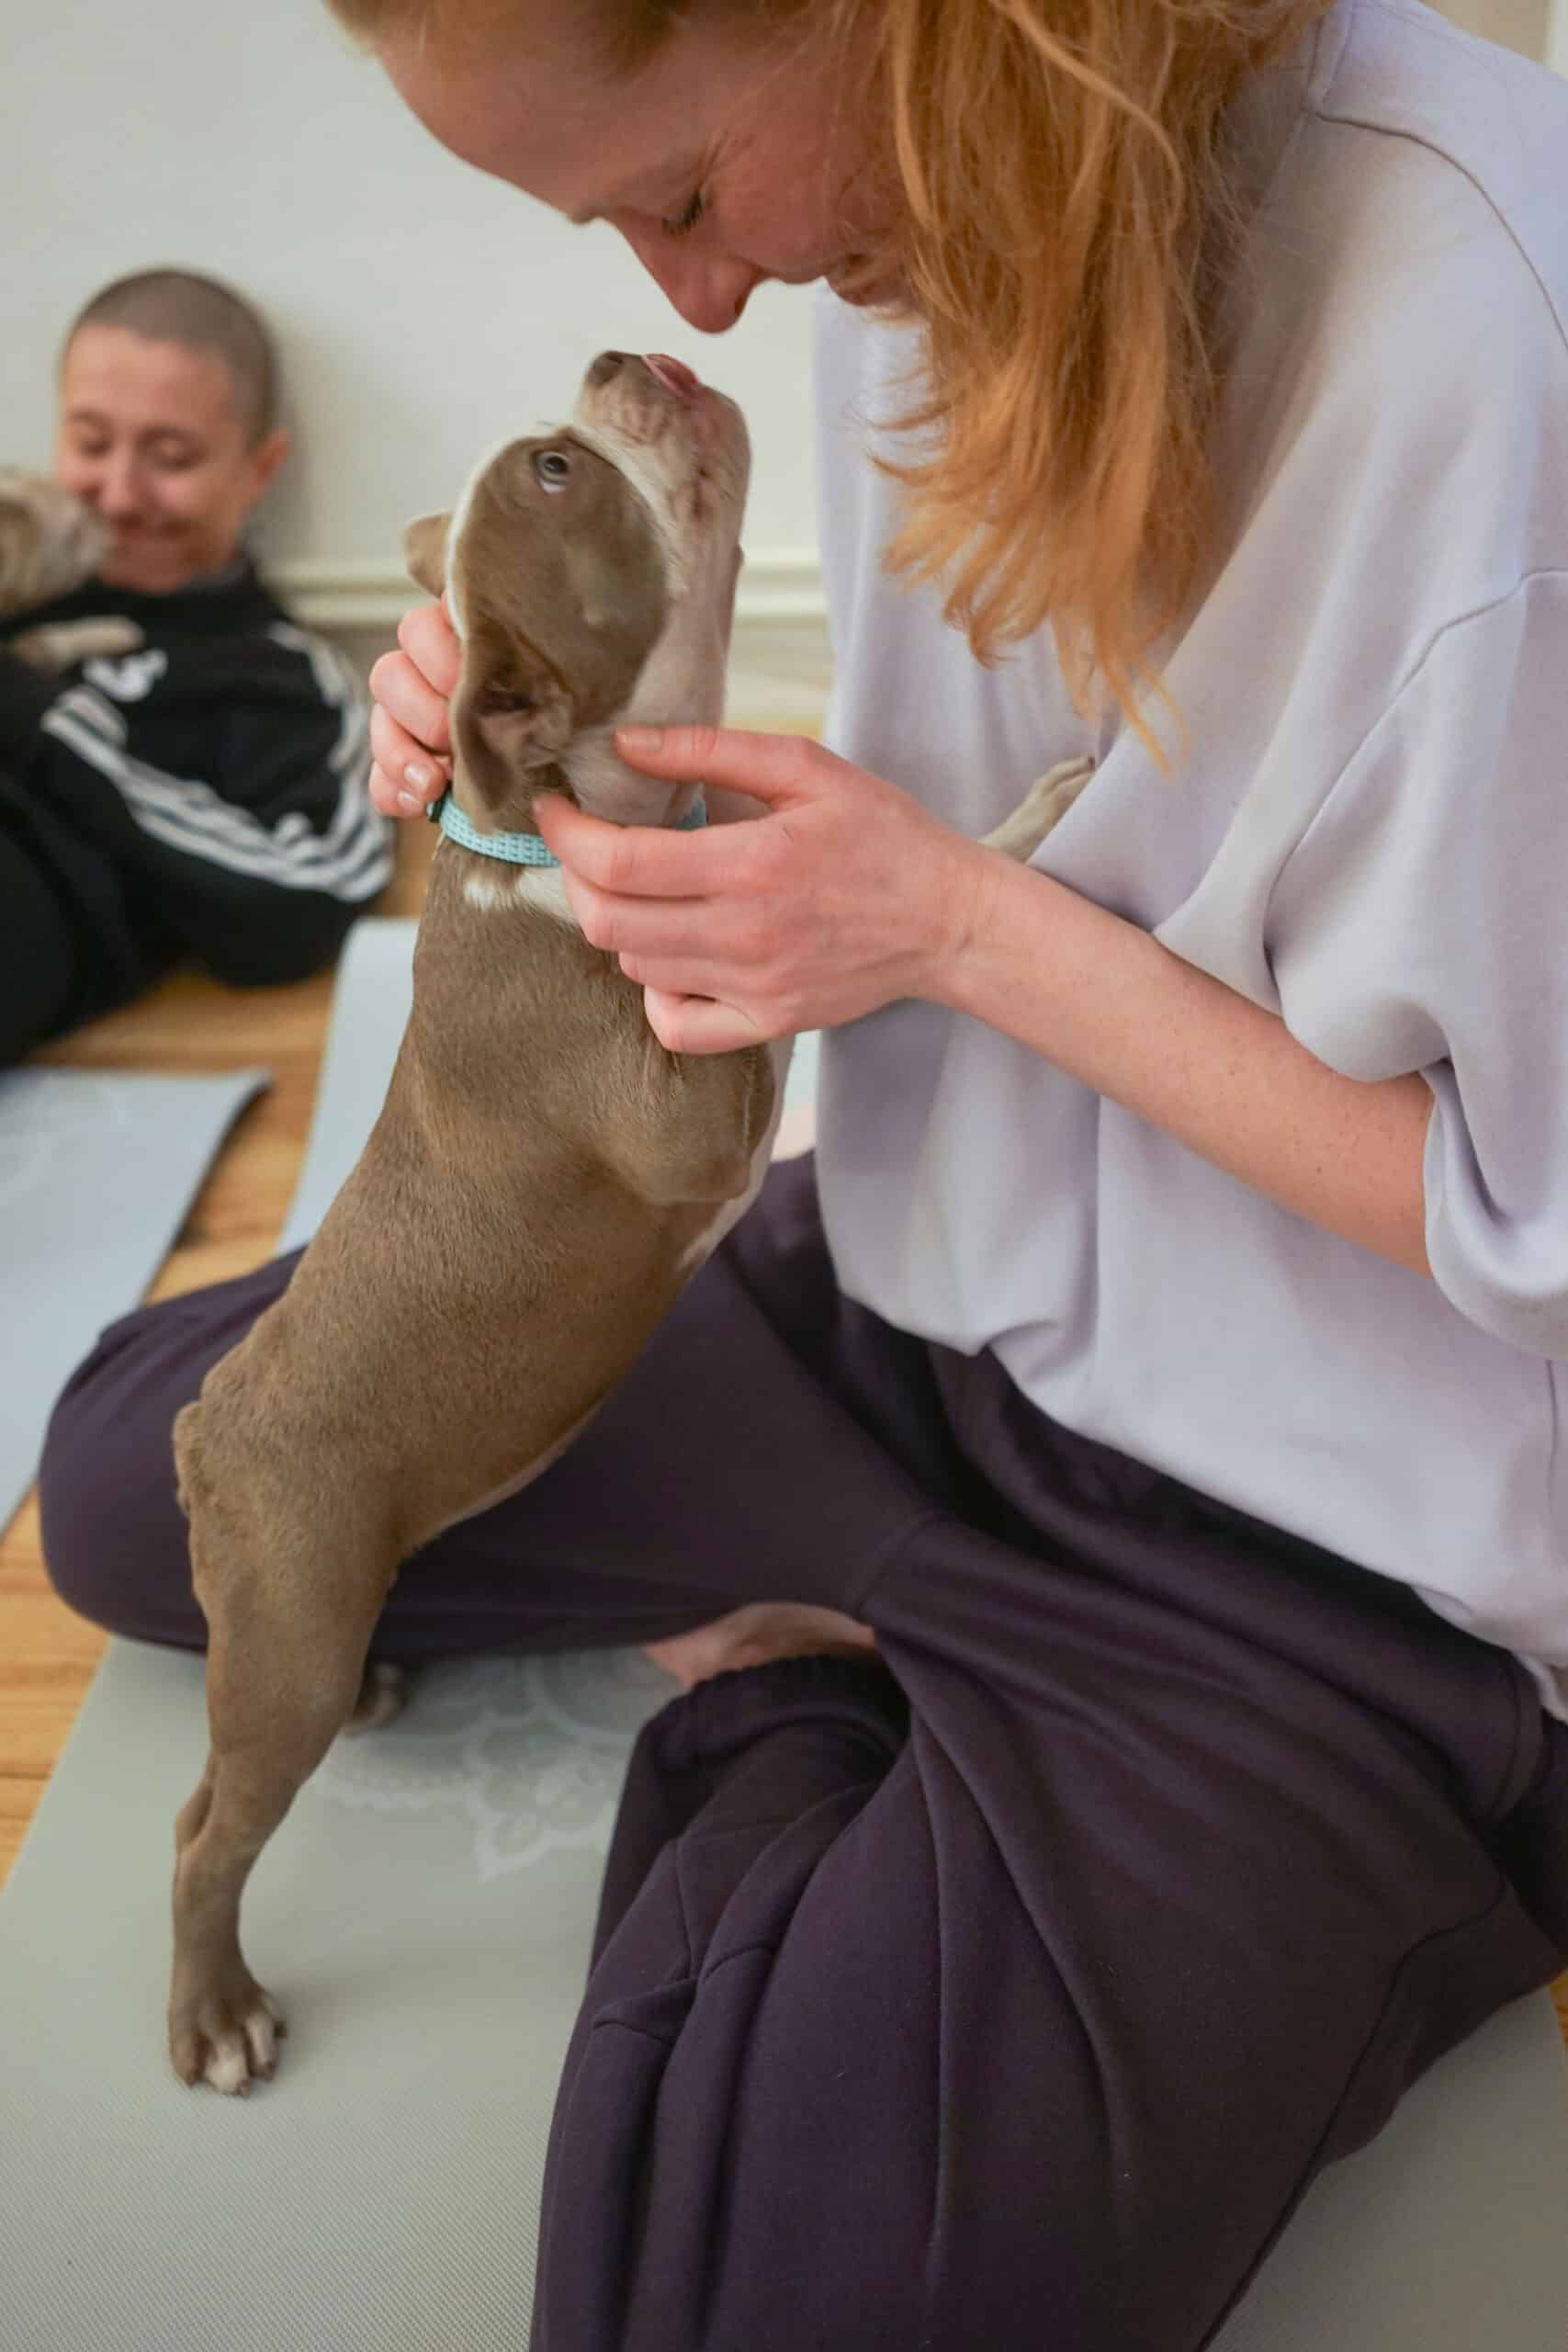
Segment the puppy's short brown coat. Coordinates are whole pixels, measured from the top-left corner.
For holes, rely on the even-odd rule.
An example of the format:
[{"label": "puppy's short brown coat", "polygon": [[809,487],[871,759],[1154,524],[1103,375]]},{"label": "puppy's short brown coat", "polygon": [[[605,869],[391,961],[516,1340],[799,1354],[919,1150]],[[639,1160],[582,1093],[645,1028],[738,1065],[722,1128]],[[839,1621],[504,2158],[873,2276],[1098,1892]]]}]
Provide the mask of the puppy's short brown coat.
[{"label": "puppy's short brown coat", "polygon": [[[381,1116],[284,1295],[213,1371],[175,1430],[196,1588],[209,1622],[209,1761],[178,1823],[170,2049],[180,2075],[233,2092],[272,2070],[278,2016],[241,1958],[237,1912],[249,1867],[355,1705],[371,1633],[400,1561],[442,1528],[515,1489],[547,1466],[604,1399],[704,1256],[726,1205],[745,1197],[770,1122],[775,1090],[766,1050],[683,1059],[667,1053],[647,1025],[640,990],[569,919],[556,875],[496,864],[444,840],[436,852],[418,938],[412,1011]],[[480,831],[531,831],[534,793],[559,789],[604,812],[661,821],[672,795],[615,763],[607,732],[621,717],[717,718],[746,472],[745,430],[733,405],[609,354],[591,369],[568,433],[512,443],[478,469],[457,514],[412,526],[410,561],[425,586],[446,592],[463,637],[463,673],[452,704],[456,801]]]},{"label": "puppy's short brown coat", "polygon": [[[641,992],[572,922],[556,874],[509,868],[443,842],[418,938],[412,1012],[380,1120],[283,1296],[215,1369],[176,1423],[175,1448],[197,1591],[209,1622],[209,1759],[177,1824],[171,2053],[182,2078],[236,2093],[272,2073],[282,2018],[244,1963],[237,1933],[242,1892],[254,1860],[355,1706],[372,1632],[399,1562],[423,1541],[538,1476],[591,1418],[761,1179],[779,1091],[767,1049],[683,1058],[666,1052],[647,1025]],[[622,769],[609,743],[616,718],[718,719],[748,458],[739,412],[679,370],[610,355],[594,363],[567,433],[512,444],[479,469],[456,514],[411,527],[411,569],[448,600],[463,638],[462,675],[452,704],[456,800],[480,831],[532,830],[534,794],[547,786],[623,820],[668,822],[693,798]],[[997,844],[1025,854],[1082,785],[1078,766],[1039,786]]]}]

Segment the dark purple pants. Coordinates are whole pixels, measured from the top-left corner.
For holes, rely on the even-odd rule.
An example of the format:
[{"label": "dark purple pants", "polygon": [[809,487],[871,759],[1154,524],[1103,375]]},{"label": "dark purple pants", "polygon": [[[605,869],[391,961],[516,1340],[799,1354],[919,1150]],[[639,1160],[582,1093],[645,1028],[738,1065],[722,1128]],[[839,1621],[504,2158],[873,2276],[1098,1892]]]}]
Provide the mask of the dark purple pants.
[{"label": "dark purple pants", "polygon": [[[991,1358],[964,1359],[898,1334],[836,1293],[807,1163],[784,1167],[575,1449],[525,1495],[446,1534],[401,1571],[374,1655],[638,1641],[687,1627],[749,1600],[815,1600],[870,1621],[884,1659],[797,1658],[717,1678],[666,1708],[637,1747],[608,1868],[592,1973],[558,2099],[545,2192],[535,2352],[1194,2352],[1212,2334],[1315,2172],[1375,2132],[1409,2081],[1500,2005],[1551,1978],[1568,1953],[1568,1740],[1515,1661],[1432,1617],[1412,1595],[1052,1424],[1026,1404]],[[43,1468],[44,1540],[58,1588],[85,1615],[141,1639],[201,1645],[168,1461],[171,1416],[287,1278],[288,1262],[115,1325],[59,1405]]]}]

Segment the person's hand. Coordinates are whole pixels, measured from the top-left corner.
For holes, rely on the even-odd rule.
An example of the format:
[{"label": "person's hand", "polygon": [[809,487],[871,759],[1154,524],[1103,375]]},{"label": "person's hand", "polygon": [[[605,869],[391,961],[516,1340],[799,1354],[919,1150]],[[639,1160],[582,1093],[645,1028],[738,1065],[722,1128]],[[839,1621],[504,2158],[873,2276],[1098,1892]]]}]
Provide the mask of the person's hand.
[{"label": "person's hand", "polygon": [[900,789],[806,739],[700,727],[617,729],[616,748],[626,763],[651,775],[727,786],[764,804],[767,813],[753,822],[712,826],[695,832],[618,826],[589,816],[558,795],[540,795],[535,814],[546,843],[561,863],[568,899],[587,939],[615,955],[627,977],[643,984],[649,1026],[671,1052],[717,1052],[855,1018],[904,996],[946,997],[965,942],[984,922],[998,855],[942,825]]},{"label": "person's hand", "polygon": [[369,781],[371,798],[383,814],[402,818],[423,815],[451,779],[451,745],[447,705],[460,673],[460,645],[443,603],[420,605],[404,616],[398,631],[400,651],[381,656],[371,670],[369,683],[374,700],[369,734],[375,759]]}]

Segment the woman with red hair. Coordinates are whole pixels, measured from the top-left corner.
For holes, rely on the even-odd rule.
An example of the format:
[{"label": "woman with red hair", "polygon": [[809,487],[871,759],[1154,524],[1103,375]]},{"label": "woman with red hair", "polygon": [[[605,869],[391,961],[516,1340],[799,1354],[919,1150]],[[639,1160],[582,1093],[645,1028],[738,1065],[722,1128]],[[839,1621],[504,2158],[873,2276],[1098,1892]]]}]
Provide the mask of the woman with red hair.
[{"label": "woman with red hair", "polygon": [[[1192,2352],[1210,2340],[1314,2174],[1374,2132],[1420,2069],[1568,1954],[1568,91],[1404,0],[336,0],[415,111],[454,153],[577,220],[608,219],[695,328],[722,331],[763,280],[819,281],[816,402],[825,570],[838,670],[830,744],[672,727],[624,756],[739,795],[755,819],[688,836],[616,831],[558,798],[539,812],[581,928],[644,986],[653,1031],[675,1053],[824,1030],[818,1152],[779,1170],[576,1448],[525,1493],[445,1535],[401,1575],[374,1651],[649,1641],[688,1686],[638,1745],[609,1863],[595,1957],[550,2143],[534,2342],[544,2352]],[[124,1630],[200,1645],[160,1431],[288,1274],[288,1264],[119,1326],[67,1393],[45,1465],[45,1542],[66,1596]],[[440,782],[458,647],[432,606],[378,674],[381,805],[422,808]],[[1094,779],[1026,868],[979,845],[1037,775],[1084,754]]]}]

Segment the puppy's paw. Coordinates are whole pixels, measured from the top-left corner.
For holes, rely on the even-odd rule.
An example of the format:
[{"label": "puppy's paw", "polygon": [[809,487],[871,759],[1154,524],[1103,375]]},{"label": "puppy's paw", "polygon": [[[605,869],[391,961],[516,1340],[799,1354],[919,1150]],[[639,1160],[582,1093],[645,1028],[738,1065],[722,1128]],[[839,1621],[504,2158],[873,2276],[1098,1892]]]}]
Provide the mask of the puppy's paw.
[{"label": "puppy's paw", "polygon": [[367,1666],[356,1702],[343,1728],[344,1736],[352,1736],[384,1727],[400,1716],[407,1703],[411,1687],[408,1670],[389,1662],[382,1661]]},{"label": "puppy's paw", "polygon": [[1082,793],[1096,771],[1093,759],[1082,758],[1056,764],[1033,785],[1017,809],[992,832],[984,837],[984,844],[1024,863]]},{"label": "puppy's paw", "polygon": [[141,650],[145,643],[144,632],[138,624],[125,617],[108,616],[103,619],[81,624],[84,631],[93,631],[96,641],[84,648],[74,658],[86,660],[89,656],[110,657],[124,655]]},{"label": "puppy's paw", "polygon": [[139,650],[144,643],[143,632],[136,623],[118,616],[39,626],[20,633],[10,641],[10,650],[31,666],[46,670],[65,669],[89,659],[124,655]]},{"label": "puppy's paw", "polygon": [[225,2095],[247,2097],[254,2080],[270,2080],[276,2068],[277,2042],[288,2033],[282,2011],[240,1962],[206,1982],[176,1991],[170,2009],[170,2053],[175,2071],[188,2086],[204,2082]]}]

